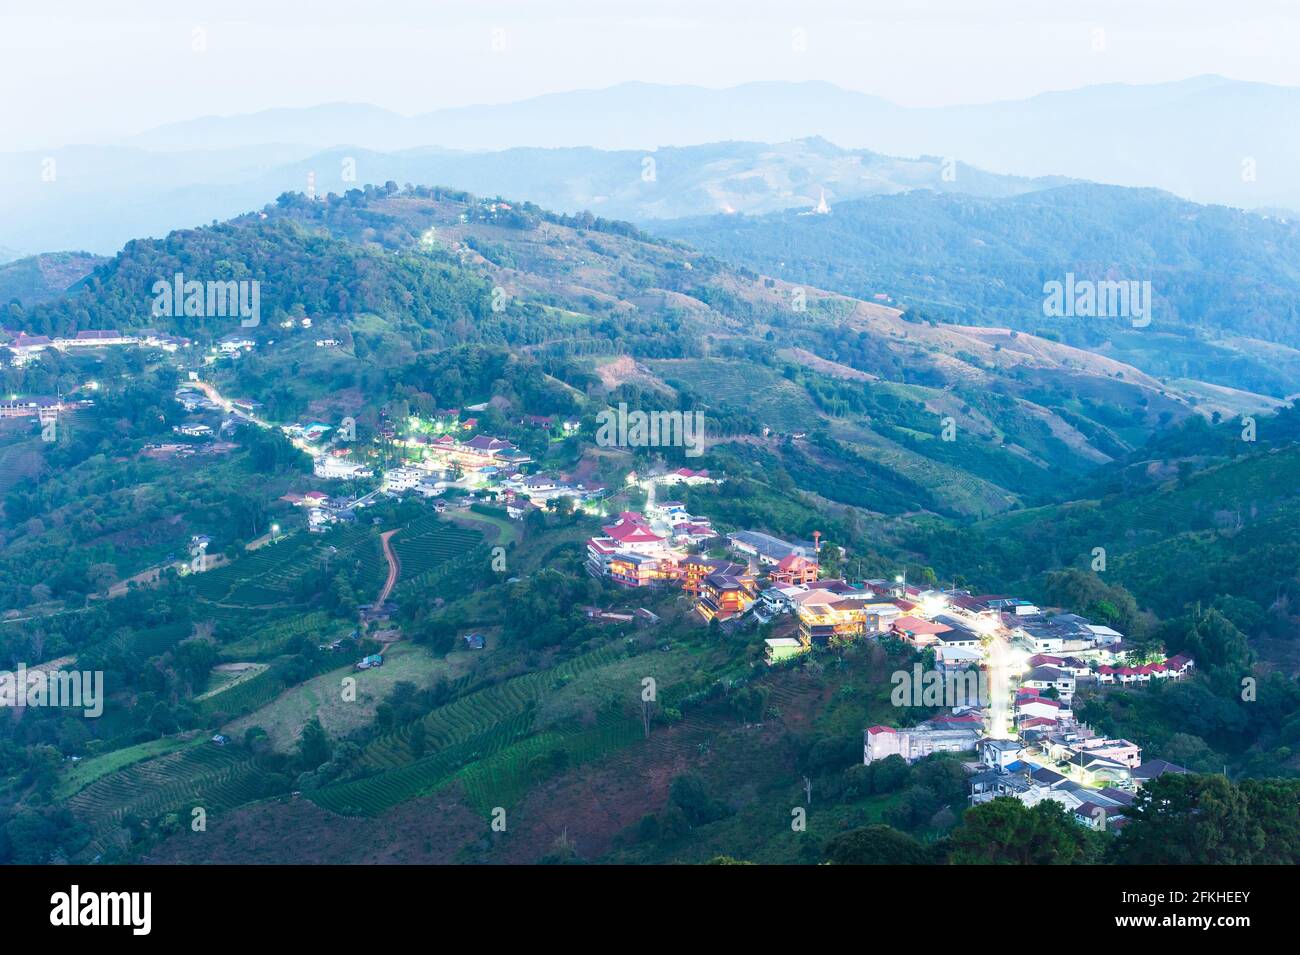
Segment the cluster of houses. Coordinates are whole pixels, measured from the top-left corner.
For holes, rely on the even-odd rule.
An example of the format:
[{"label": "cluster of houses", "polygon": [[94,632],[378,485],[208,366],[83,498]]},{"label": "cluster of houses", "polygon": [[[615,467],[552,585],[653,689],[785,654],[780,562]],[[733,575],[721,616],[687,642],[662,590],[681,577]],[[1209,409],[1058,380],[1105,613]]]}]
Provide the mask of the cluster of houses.
[{"label": "cluster of houses", "polygon": [[[428,499],[441,498],[452,488],[503,503],[510,518],[522,518],[530,511],[544,508],[555,498],[568,497],[579,507],[601,499],[607,492],[605,485],[568,479],[543,473],[525,474],[525,467],[533,462],[531,456],[508,440],[481,433],[466,436],[478,428],[477,418],[460,419],[460,408],[437,412],[429,421],[415,421],[408,435],[401,437],[391,425],[381,428],[375,439],[405,451],[405,463],[381,470],[378,492],[394,496],[415,494]],[[354,443],[324,440],[334,429],[321,421],[287,425],[280,429],[313,458],[313,475],[326,480],[358,480],[373,478],[376,471],[369,462],[373,453],[359,454]],[[524,415],[519,424],[567,433],[580,427],[578,420]],[[309,505],[309,527],[319,530],[341,518],[342,510]],[[454,496],[431,504],[437,511],[468,504],[469,500]],[[304,495],[296,495],[295,503],[303,503]]]},{"label": "cluster of houses", "polygon": [[[213,453],[227,453],[237,446],[220,438],[238,427],[239,418],[227,413],[228,409],[191,382],[182,382],[175,390],[175,399],[191,417],[172,428],[173,432],[183,437],[197,440],[191,442],[151,444],[142,449],[143,456],[155,458],[171,458]],[[231,407],[250,412],[258,405],[255,401],[231,402]]]},{"label": "cluster of houses", "polygon": [[[719,536],[708,518],[690,514],[681,502],[647,503],[646,513],[624,512],[587,542],[589,572],[628,587],[677,586],[693,601],[694,610],[705,620],[733,626],[749,619],[765,623],[783,613],[793,613],[798,621],[798,637],[776,637],[766,641],[768,661],[774,663],[839,637],[881,633],[912,604],[901,602],[879,582],[854,585],[841,580],[820,580],[820,535],[812,542],[788,542],[758,531],[741,531]],[[702,547],[724,541],[728,556],[712,557],[698,552]],[[674,471],[672,481],[684,476]]]},{"label": "cluster of houses", "polygon": [[24,365],[48,349],[64,352],[84,348],[116,346],[133,346],[152,347],[171,353],[191,345],[190,340],[156,332],[146,331],[130,334],[114,330],[83,330],[70,337],[52,337],[16,332],[0,331],[0,346],[8,349],[13,353],[15,364]]},{"label": "cluster of houses", "polygon": [[[191,339],[153,331],[83,330],[70,337],[53,337],[0,330],[0,347],[8,348],[14,355],[16,365],[26,364],[48,348],[63,352],[77,349],[118,346],[155,348],[166,353],[173,353],[193,346]],[[205,360],[208,364],[219,358],[236,358],[257,348],[257,341],[246,333],[236,332],[225,336],[215,342]],[[291,319],[281,323],[281,327],[289,328],[299,326],[310,329],[312,322],[309,317],[296,320]],[[335,339],[320,339],[315,342],[318,347],[333,347],[339,345]]]},{"label": "cluster of houses", "polygon": [[1101,736],[1076,720],[1071,708],[1078,682],[1129,683],[1183,678],[1195,664],[1184,655],[1139,665],[1132,659],[1149,651],[1126,645],[1121,633],[1071,613],[1052,613],[1017,598],[908,587],[902,580],[819,580],[821,542],[787,542],[760,532],[744,531],[726,535],[731,557],[713,558],[687,552],[697,528],[703,542],[709,524],[668,501],[645,515],[626,511],[587,544],[589,570],[629,587],[680,586],[703,619],[735,624],[748,615],[764,623],[787,613],[786,635],[766,639],[766,660],[773,665],[819,646],[856,639],[893,638],[933,657],[934,671],[947,679],[965,676],[976,686],[986,686],[991,673],[1007,681],[1003,710],[994,716],[988,694],[976,693],[957,707],[940,702],[941,713],[912,727],[871,726],[864,733],[864,760],[868,763],[896,755],[911,763],[937,752],[974,753],[978,760],[967,765],[974,803],[1005,794],[1031,805],[1046,798],[1060,802],[1083,824],[1098,828],[1121,824],[1136,789],[1156,774],[1187,771],[1160,759],[1143,763],[1141,747],[1130,741]]},{"label": "cluster of houses", "polygon": [[1125,645],[1123,634],[1073,613],[1049,613],[1025,601],[1001,596],[905,589],[895,601],[908,611],[889,623],[892,635],[920,650],[933,652],[936,672],[954,684],[965,677],[981,689],[974,698],[953,706],[951,695],[942,698],[943,713],[910,727],[872,726],[864,733],[864,761],[868,763],[896,755],[910,763],[937,752],[976,753],[977,761],[969,764],[972,803],[1007,795],[1031,806],[1047,798],[1061,803],[1079,822],[1096,828],[1122,824],[1136,789],[1159,774],[1187,770],[1161,760],[1143,763],[1141,747],[1129,740],[1102,736],[1077,720],[1071,707],[1080,681],[1125,684],[1185,677],[1195,664],[1183,654],[1140,665],[1133,659],[1149,651]]},{"label": "cluster of houses", "polygon": [[304,493],[288,492],[280,499],[295,506],[306,508],[308,516],[308,530],[317,533],[323,532],[333,525],[354,523],[357,519],[356,511],[367,506],[369,502],[369,495],[358,498],[343,496],[331,496],[316,490],[311,490]]},{"label": "cluster of houses", "polygon": [[578,481],[544,473],[523,475],[517,465],[489,466],[467,473],[457,465],[443,466],[434,458],[429,458],[420,466],[402,466],[385,470],[382,489],[391,494],[415,493],[426,498],[439,497],[452,487],[479,492],[505,504],[508,517],[521,519],[531,510],[544,509],[557,499],[568,498],[576,507],[598,500],[606,496],[607,488],[599,483]]},{"label": "cluster of houses", "polygon": [[561,499],[568,499],[574,507],[593,509],[608,493],[608,487],[596,481],[571,478],[543,473],[538,473],[525,476],[516,474],[503,480],[498,488],[510,518],[521,519],[530,511],[545,509]]},{"label": "cluster of houses", "polygon": [[936,753],[975,754],[975,760],[966,764],[971,803],[978,804],[1000,796],[1014,798],[1031,807],[1045,799],[1061,803],[1081,823],[1098,829],[1124,824],[1124,809],[1132,803],[1136,790],[1149,780],[1167,772],[1184,773],[1188,770],[1163,760],[1143,761],[1141,747],[1126,739],[1103,736],[1059,712],[1048,722],[1035,717],[1021,722],[1016,735],[1008,738],[985,735],[983,716],[975,709],[958,708],[955,712],[938,716],[912,727],[898,728],[878,725],[868,728],[864,735],[864,762],[868,764],[895,755],[911,763]]},{"label": "cluster of houses", "polygon": [[[323,530],[327,525],[351,518],[351,509],[365,504],[378,492],[394,496],[413,494],[433,501],[431,505],[436,512],[468,506],[473,499],[463,495],[445,497],[450,488],[472,491],[503,503],[508,516],[517,519],[524,517],[531,510],[543,509],[554,498],[568,497],[577,505],[597,501],[608,492],[602,484],[567,481],[547,475],[524,475],[515,467],[494,469],[491,478],[464,474],[458,461],[451,464],[433,455],[418,462],[383,470],[379,491],[358,499],[331,496],[319,491],[286,495],[285,499],[308,508],[310,530]],[[356,479],[369,477],[372,472],[368,467],[351,459],[346,448],[336,447],[323,450],[314,457],[314,476],[330,479]],[[462,445],[488,448],[488,442],[506,443],[487,438],[476,446],[474,439]]]},{"label": "cluster of houses", "polygon": [[1125,821],[1125,811],[1132,803],[1138,790],[1150,780],[1166,773],[1187,773],[1186,769],[1164,760],[1142,761],[1142,749],[1128,740],[1100,736],[1084,725],[1071,723],[1051,733],[1029,732],[1024,739],[982,739],[975,745],[979,760],[968,780],[972,805],[1000,797],[1014,798],[1030,807],[1048,799],[1060,803],[1081,824],[1097,829],[1121,828]]}]

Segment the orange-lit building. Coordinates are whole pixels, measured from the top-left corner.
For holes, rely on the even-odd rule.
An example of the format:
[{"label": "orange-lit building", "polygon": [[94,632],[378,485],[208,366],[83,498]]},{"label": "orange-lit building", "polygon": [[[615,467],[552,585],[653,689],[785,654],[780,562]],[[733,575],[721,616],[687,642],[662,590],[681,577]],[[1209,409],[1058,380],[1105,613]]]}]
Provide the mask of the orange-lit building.
[{"label": "orange-lit building", "polygon": [[842,599],[832,594],[828,601],[800,603],[797,608],[800,629],[798,638],[807,646],[815,645],[824,646],[833,640],[852,639],[865,633],[867,626],[867,611],[863,601]]},{"label": "orange-lit building", "polygon": [[704,578],[701,593],[695,608],[707,622],[717,618],[720,622],[745,613],[756,599],[756,587],[754,575],[745,572],[740,574],[712,573]]},{"label": "orange-lit building", "polygon": [[698,596],[702,593],[705,578],[714,573],[733,574],[742,574],[747,569],[743,566],[727,560],[700,556],[690,556],[679,562],[683,591],[692,596]]},{"label": "orange-lit building", "polygon": [[605,565],[606,573],[611,580],[626,586],[648,586],[677,579],[678,574],[676,563],[672,558],[647,555],[630,552],[619,552],[612,555]]},{"label": "orange-lit building", "polygon": [[665,537],[654,532],[638,512],[622,512],[615,523],[603,528],[605,536],[589,538],[588,543],[588,564],[590,572],[597,576],[607,576],[619,583],[630,586],[643,586],[677,579],[680,573],[677,564],[678,555],[669,548]]}]

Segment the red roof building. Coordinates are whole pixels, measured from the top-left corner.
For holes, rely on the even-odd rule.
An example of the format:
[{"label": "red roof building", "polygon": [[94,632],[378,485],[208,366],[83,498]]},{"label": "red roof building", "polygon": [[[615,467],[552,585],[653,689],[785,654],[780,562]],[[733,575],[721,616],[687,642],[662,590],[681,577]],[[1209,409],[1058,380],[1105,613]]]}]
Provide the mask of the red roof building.
[{"label": "red roof building", "polygon": [[1020,730],[1037,729],[1043,729],[1056,726],[1058,722],[1057,720],[1045,717],[1033,717],[1023,721],[1019,725]]},{"label": "red roof building", "polygon": [[903,616],[896,619],[892,625],[893,631],[904,640],[918,647],[927,646],[937,642],[937,636],[953,629],[943,624],[936,623],[912,616]]},{"label": "red roof building", "polygon": [[785,585],[804,585],[814,583],[817,579],[819,568],[818,561],[795,554],[789,554],[779,562],[769,575],[770,579],[775,583]]},{"label": "red roof building", "polygon": [[1032,656],[1027,660],[1030,667],[1036,667],[1042,665],[1049,665],[1059,667],[1065,663],[1065,659],[1060,657],[1040,653]]}]

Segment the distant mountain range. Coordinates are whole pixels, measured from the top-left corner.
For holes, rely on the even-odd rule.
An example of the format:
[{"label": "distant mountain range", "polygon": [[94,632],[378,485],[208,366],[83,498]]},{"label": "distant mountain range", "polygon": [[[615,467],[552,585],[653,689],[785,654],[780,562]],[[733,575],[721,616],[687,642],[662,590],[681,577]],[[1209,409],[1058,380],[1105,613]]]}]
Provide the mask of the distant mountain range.
[{"label": "distant mountain range", "polygon": [[125,144],[148,149],[226,149],[278,141],[326,146],[346,144],[389,150],[431,145],[479,151],[525,146],[556,148],[585,145],[608,150],[640,150],[732,140],[779,142],[819,135],[845,148],[865,148],[897,156],[953,156],[991,171],[1026,176],[1061,175],[1120,185],[1157,186],[1200,202],[1300,208],[1300,186],[1292,174],[1300,155],[1300,127],[1279,119],[1300,114],[1300,89],[1204,76],[1151,85],[1105,84],[992,104],[914,109],[824,83],[763,82],[722,89],[630,83],[599,90],[546,95],[515,103],[447,109],[407,118],[372,106],[338,104],[170,124],[130,138]]},{"label": "distant mountain range", "polygon": [[776,144],[731,142],[661,149],[652,154],[580,147],[561,149],[520,148],[484,154],[428,148],[391,152],[345,147],[316,151],[303,146],[249,146],[223,151],[148,152],[134,147],[79,147],[54,153],[56,180],[33,191],[28,174],[41,163],[35,153],[0,155],[0,221],[14,230],[4,241],[29,243],[27,251],[75,246],[110,254],[133,236],[161,236],[173,229],[200,225],[259,207],[285,191],[343,192],[367,183],[446,185],[486,195],[521,197],[570,214],[588,210],[606,217],[643,221],[725,212],[759,213],[815,207],[824,194],[829,201],[923,189],[995,197],[1016,195],[1069,182],[1060,178],[1030,179],[992,174],[964,164],[933,157],[897,159],[864,150],[845,150],[819,137]]},{"label": "distant mountain range", "polygon": [[[832,200],[922,188],[984,196],[1017,194],[1052,184],[1047,175],[1167,190],[1197,201],[1273,210],[1300,209],[1300,182],[1291,174],[1300,158],[1300,128],[1278,119],[1300,114],[1300,90],[1207,76],[1150,86],[1103,85],[995,104],[913,109],[823,83],[753,83],[726,89],[630,83],[599,90],[552,94],[510,104],[463,107],[407,117],[365,104],[334,104],[174,123],[110,143],[0,155],[0,244],[10,257],[64,247],[111,253],[128,238],[209,222],[264,203],[282,190],[305,190],[310,171],[320,192],[391,179],[527,197],[551,208],[646,220],[725,211],[763,212],[811,206],[824,186]],[[38,179],[47,159],[54,159],[54,181]],[[655,179],[644,179],[646,157],[653,158]],[[355,179],[345,177],[345,159],[355,160]]]}]

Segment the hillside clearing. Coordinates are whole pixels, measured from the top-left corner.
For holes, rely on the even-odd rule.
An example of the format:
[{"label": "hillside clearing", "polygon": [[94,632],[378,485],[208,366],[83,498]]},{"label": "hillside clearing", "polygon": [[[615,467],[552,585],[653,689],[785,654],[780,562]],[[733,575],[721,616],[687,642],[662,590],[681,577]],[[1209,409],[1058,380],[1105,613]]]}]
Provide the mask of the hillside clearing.
[{"label": "hillside clearing", "polygon": [[[295,744],[304,726],[314,717],[318,717],[327,734],[338,739],[372,722],[377,705],[391,693],[397,682],[407,681],[422,687],[430,685],[441,676],[453,681],[468,668],[468,657],[454,654],[442,659],[435,658],[417,644],[404,643],[392,647],[385,656],[383,667],[357,672],[350,663],[285,691],[270,703],[226,725],[222,732],[239,739],[249,727],[258,726],[265,730],[276,749],[287,750]],[[343,700],[342,681],[346,677],[356,677],[356,700],[350,702]]]}]

